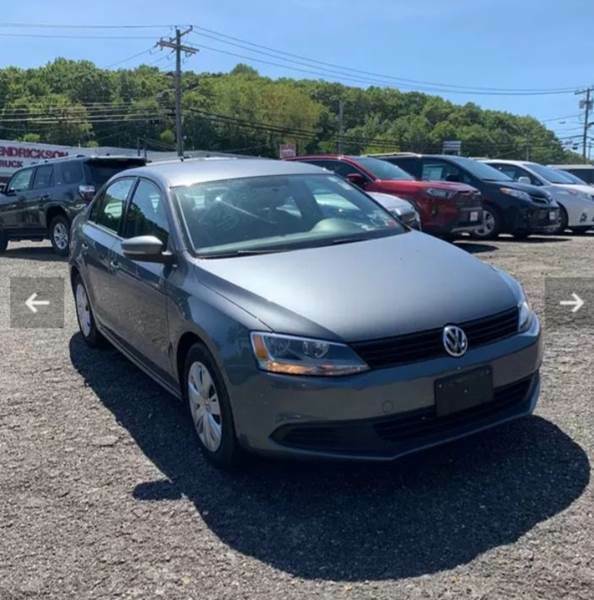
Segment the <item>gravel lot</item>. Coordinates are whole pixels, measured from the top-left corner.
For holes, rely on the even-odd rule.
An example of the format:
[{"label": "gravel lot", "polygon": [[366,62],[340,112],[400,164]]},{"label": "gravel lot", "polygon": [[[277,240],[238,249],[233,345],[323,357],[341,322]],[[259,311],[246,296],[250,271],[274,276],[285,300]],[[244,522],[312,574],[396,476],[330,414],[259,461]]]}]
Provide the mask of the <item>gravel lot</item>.
[{"label": "gravel lot", "polygon": [[[55,258],[47,244],[12,244],[0,262],[0,598],[258,598],[547,598],[594,598],[594,506],[589,464],[594,452],[593,332],[548,331],[541,401],[536,415],[481,435],[386,466],[278,463],[252,460],[240,474],[222,474],[206,464],[198,452],[182,407],[114,350],[90,351],[77,334],[72,299],[67,295],[65,329],[15,330],[9,328],[9,276],[67,276],[67,264]],[[481,258],[508,270],[522,281],[538,312],[543,313],[544,276],[594,276],[594,235],[579,237],[540,238],[520,244],[506,239],[490,244],[460,244]]]}]

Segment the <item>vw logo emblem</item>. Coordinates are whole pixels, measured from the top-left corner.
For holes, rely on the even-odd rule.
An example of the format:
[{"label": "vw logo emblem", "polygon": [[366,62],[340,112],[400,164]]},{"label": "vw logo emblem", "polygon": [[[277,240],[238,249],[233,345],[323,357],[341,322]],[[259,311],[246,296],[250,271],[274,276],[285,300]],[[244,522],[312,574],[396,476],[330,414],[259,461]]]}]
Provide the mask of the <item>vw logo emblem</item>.
[{"label": "vw logo emblem", "polygon": [[464,355],[468,348],[468,340],[466,334],[460,327],[453,325],[449,325],[445,327],[444,326],[442,338],[444,347],[448,354],[454,357],[460,357]]}]

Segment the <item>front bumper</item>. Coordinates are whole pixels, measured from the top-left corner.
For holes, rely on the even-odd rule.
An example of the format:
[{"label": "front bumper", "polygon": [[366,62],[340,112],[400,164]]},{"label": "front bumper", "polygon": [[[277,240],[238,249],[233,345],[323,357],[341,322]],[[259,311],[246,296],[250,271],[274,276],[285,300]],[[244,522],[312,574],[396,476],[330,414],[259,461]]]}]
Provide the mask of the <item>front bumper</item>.
[{"label": "front bumper", "polygon": [[[390,460],[415,451],[465,436],[530,413],[534,410],[539,394],[538,372],[543,352],[539,321],[535,318],[530,330],[489,345],[475,348],[459,359],[445,357],[339,378],[310,378],[283,376],[259,372],[231,387],[230,393],[238,439],[243,446],[259,453],[285,457],[318,457],[363,460]],[[492,368],[495,400],[446,417],[435,417],[434,385],[438,378],[488,365]]]},{"label": "front bumper", "polygon": [[443,235],[467,232],[472,232],[481,227],[483,223],[483,212],[482,205],[477,206],[461,208],[454,207],[454,210],[448,212],[443,211],[423,222],[423,227],[424,231],[437,235]]},{"label": "front bumper", "polygon": [[541,207],[527,210],[521,217],[520,222],[516,224],[516,229],[528,230],[529,232],[540,233],[552,233],[558,231],[560,223],[560,212],[559,208],[553,207]]}]

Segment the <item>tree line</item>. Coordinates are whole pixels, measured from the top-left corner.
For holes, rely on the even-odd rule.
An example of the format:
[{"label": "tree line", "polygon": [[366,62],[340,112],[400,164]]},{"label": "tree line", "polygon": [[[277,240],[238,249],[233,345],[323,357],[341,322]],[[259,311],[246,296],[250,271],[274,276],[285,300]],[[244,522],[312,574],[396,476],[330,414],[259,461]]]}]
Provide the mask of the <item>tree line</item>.
[{"label": "tree line", "polygon": [[[437,96],[372,86],[365,89],[321,80],[272,79],[261,75],[250,66],[239,64],[230,73],[206,73],[184,72],[183,79],[184,148],[277,157],[280,143],[295,143],[300,153],[335,152],[340,141],[343,152],[352,154],[395,151],[440,152],[444,140],[461,140],[464,155],[523,159],[528,157],[539,162],[552,163],[575,159],[554,134],[534,118],[481,108],[473,103],[458,105]],[[60,58],[44,66],[30,69],[11,67],[0,69],[0,138],[84,146],[117,146],[172,150],[175,142],[173,76],[153,66],[143,65],[133,69],[102,69],[87,61],[74,61]],[[343,107],[342,130],[337,122],[340,102]]]}]

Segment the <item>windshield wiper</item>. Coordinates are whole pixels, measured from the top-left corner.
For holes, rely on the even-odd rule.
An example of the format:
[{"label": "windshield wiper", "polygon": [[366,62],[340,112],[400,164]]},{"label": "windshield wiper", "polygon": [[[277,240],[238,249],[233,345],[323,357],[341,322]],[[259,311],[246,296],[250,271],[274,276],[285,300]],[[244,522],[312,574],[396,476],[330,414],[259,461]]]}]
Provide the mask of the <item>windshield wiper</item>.
[{"label": "windshield wiper", "polygon": [[199,255],[200,258],[211,259],[235,257],[240,256],[244,256],[261,255],[274,253],[286,251],[286,248],[280,248],[278,249],[265,249],[257,250],[259,249],[247,250],[238,250],[226,252]]}]

